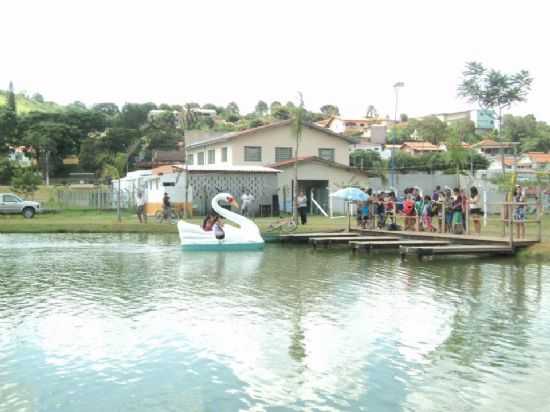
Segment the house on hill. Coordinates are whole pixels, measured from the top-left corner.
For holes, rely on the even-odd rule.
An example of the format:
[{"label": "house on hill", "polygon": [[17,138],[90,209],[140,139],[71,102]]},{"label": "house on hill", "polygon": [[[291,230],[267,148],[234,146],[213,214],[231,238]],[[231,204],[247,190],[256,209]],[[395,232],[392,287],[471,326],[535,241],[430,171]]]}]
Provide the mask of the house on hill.
[{"label": "house on hill", "polygon": [[505,155],[509,155],[513,154],[513,145],[508,142],[497,142],[491,139],[484,139],[477,143],[472,145],[472,148],[476,150],[480,153],[489,156],[495,156],[503,154]]},{"label": "house on hill", "polygon": [[420,155],[430,153],[437,153],[445,151],[441,146],[437,146],[429,142],[425,141],[407,141],[400,146],[400,150],[411,155]]},{"label": "house on hill", "polygon": [[344,118],[337,116],[333,116],[316,123],[318,126],[329,129],[336,133],[347,135],[361,136],[361,138],[366,139],[369,143],[382,144],[386,143],[387,124],[386,120],[381,118]]}]

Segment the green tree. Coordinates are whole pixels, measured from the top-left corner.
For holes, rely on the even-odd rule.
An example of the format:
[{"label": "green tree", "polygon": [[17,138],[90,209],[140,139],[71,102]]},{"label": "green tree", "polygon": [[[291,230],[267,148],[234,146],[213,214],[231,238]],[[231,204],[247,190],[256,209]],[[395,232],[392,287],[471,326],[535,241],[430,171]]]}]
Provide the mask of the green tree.
[{"label": "green tree", "polygon": [[77,129],[73,126],[62,123],[50,121],[40,121],[33,124],[25,128],[23,135],[23,144],[33,147],[33,154],[43,174],[43,177],[47,180],[50,174],[62,165],[63,158],[68,155],[76,153],[75,137],[78,133]]},{"label": "green tree", "polygon": [[37,190],[42,181],[39,174],[31,167],[25,168],[16,168],[13,176],[11,182],[12,190],[17,193],[32,197]]},{"label": "green tree", "polygon": [[320,109],[321,113],[326,116],[328,117],[331,116],[339,116],[340,114],[339,109],[336,105],[328,104],[327,105],[323,105]]},{"label": "green tree", "polygon": [[445,140],[447,136],[447,127],[446,123],[440,120],[434,116],[430,116],[420,120],[416,122],[416,130],[421,138],[434,144],[437,144]]},{"label": "green tree", "polygon": [[40,93],[36,93],[32,95],[31,99],[35,101],[40,103],[44,103],[44,98]]},{"label": "green tree", "polygon": [[272,116],[274,112],[275,111],[279,108],[283,106],[282,105],[279,101],[273,101],[270,105],[270,112]]},{"label": "green tree", "polygon": [[0,107],[0,154],[7,152],[9,146],[17,143],[18,137],[18,118],[15,111],[12,110],[7,106],[3,107]]},{"label": "green tree", "polygon": [[468,62],[463,73],[463,77],[461,82],[458,87],[458,95],[463,98],[472,103],[477,103],[482,109],[489,110],[498,110],[499,116],[499,129],[501,128],[502,118],[502,110],[511,107],[512,104],[526,101],[527,95],[531,88],[533,80],[528,71],[524,70],[512,74],[508,74],[492,69],[487,68],[478,62]]},{"label": "green tree", "polygon": [[6,185],[11,183],[11,180],[15,172],[16,167],[14,163],[7,158],[0,158],[0,184],[2,185]]},{"label": "green tree", "polygon": [[156,105],[153,103],[146,103],[142,104],[134,103],[126,103],[122,108],[115,125],[119,127],[130,129],[138,129],[146,124],[148,120],[148,115],[150,111],[156,109]]},{"label": "green tree", "polygon": [[236,102],[230,102],[225,109],[226,113],[237,116],[240,116],[240,111],[238,106]]},{"label": "green tree", "polygon": [[[294,167],[295,197],[294,201],[297,203],[298,191],[298,166],[299,150],[302,137],[303,133],[304,121],[304,107],[303,96],[301,92],[299,92],[299,99],[300,103],[298,107],[294,109],[293,116],[293,129],[295,137],[295,149],[294,153],[295,161]],[[294,220],[297,224],[298,220],[298,214],[297,207],[294,207]]]},{"label": "green tree", "polygon": [[260,116],[264,116],[267,114],[268,110],[268,106],[266,102],[262,100],[259,100],[255,107],[255,113]]},{"label": "green tree", "polygon": [[184,119],[185,129],[190,130],[196,129],[199,123],[199,119],[196,112],[193,109],[197,108],[192,104],[194,103],[186,103],[184,106]]},{"label": "green tree", "polygon": [[70,111],[70,110],[79,111],[86,111],[87,109],[86,105],[83,102],[79,101],[75,101],[66,106],[66,109]]},{"label": "green tree", "polygon": [[13,82],[10,81],[9,86],[7,98],[7,108],[17,114],[16,99],[14,91]]},{"label": "green tree", "polygon": [[374,105],[370,105],[367,107],[366,114],[366,118],[374,118],[378,117],[378,113]]},{"label": "green tree", "polygon": [[102,103],[98,103],[93,105],[92,108],[93,111],[101,113],[109,117],[113,117],[118,116],[120,112],[119,108],[115,103],[109,102],[104,102]]},{"label": "green tree", "polygon": [[272,117],[278,120],[287,120],[291,118],[292,114],[290,110],[287,107],[283,106],[279,106],[281,107],[277,107],[271,112]]}]

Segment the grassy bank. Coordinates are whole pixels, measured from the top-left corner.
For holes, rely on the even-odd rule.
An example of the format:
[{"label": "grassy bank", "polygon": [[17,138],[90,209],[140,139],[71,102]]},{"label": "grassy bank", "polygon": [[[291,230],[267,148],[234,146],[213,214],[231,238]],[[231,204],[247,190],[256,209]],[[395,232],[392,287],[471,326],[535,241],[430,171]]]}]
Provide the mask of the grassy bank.
[{"label": "grassy bank", "polygon": [[[123,212],[120,223],[117,219],[116,211],[67,210],[59,213],[49,213],[36,215],[34,219],[25,219],[19,215],[0,215],[0,232],[5,233],[177,233],[176,226],[167,223],[159,224],[150,219],[147,224],[140,224],[135,214]],[[347,220],[343,218],[334,220],[316,216],[311,217],[307,225],[298,227],[298,232],[338,231],[347,228]],[[277,221],[277,218],[259,218],[255,220],[262,232],[266,232],[269,225]],[[201,217],[190,219],[191,222],[199,224],[203,221]]]}]

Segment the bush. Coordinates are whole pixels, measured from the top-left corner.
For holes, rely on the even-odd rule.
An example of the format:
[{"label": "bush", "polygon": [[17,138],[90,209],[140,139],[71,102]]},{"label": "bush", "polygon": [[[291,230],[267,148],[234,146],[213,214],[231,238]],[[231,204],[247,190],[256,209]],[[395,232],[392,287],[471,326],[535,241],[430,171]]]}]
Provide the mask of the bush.
[{"label": "bush", "polygon": [[42,179],[39,173],[33,168],[28,167],[26,168],[17,168],[11,181],[12,189],[14,192],[26,195],[32,195],[38,189],[38,185],[42,184]]}]

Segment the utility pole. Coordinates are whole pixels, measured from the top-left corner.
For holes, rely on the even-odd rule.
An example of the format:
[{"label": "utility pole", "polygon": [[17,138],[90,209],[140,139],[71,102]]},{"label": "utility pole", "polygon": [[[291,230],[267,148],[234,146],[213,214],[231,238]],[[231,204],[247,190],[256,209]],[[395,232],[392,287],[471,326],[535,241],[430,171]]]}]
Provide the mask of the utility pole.
[{"label": "utility pole", "polygon": [[[394,120],[394,124],[392,130],[392,145],[394,146],[396,143],[396,127],[397,123],[398,103],[398,98],[399,88],[404,87],[404,82],[398,82],[393,85],[395,96],[395,103]],[[396,148],[392,147],[391,154],[391,187],[395,187],[395,149]]]}]

